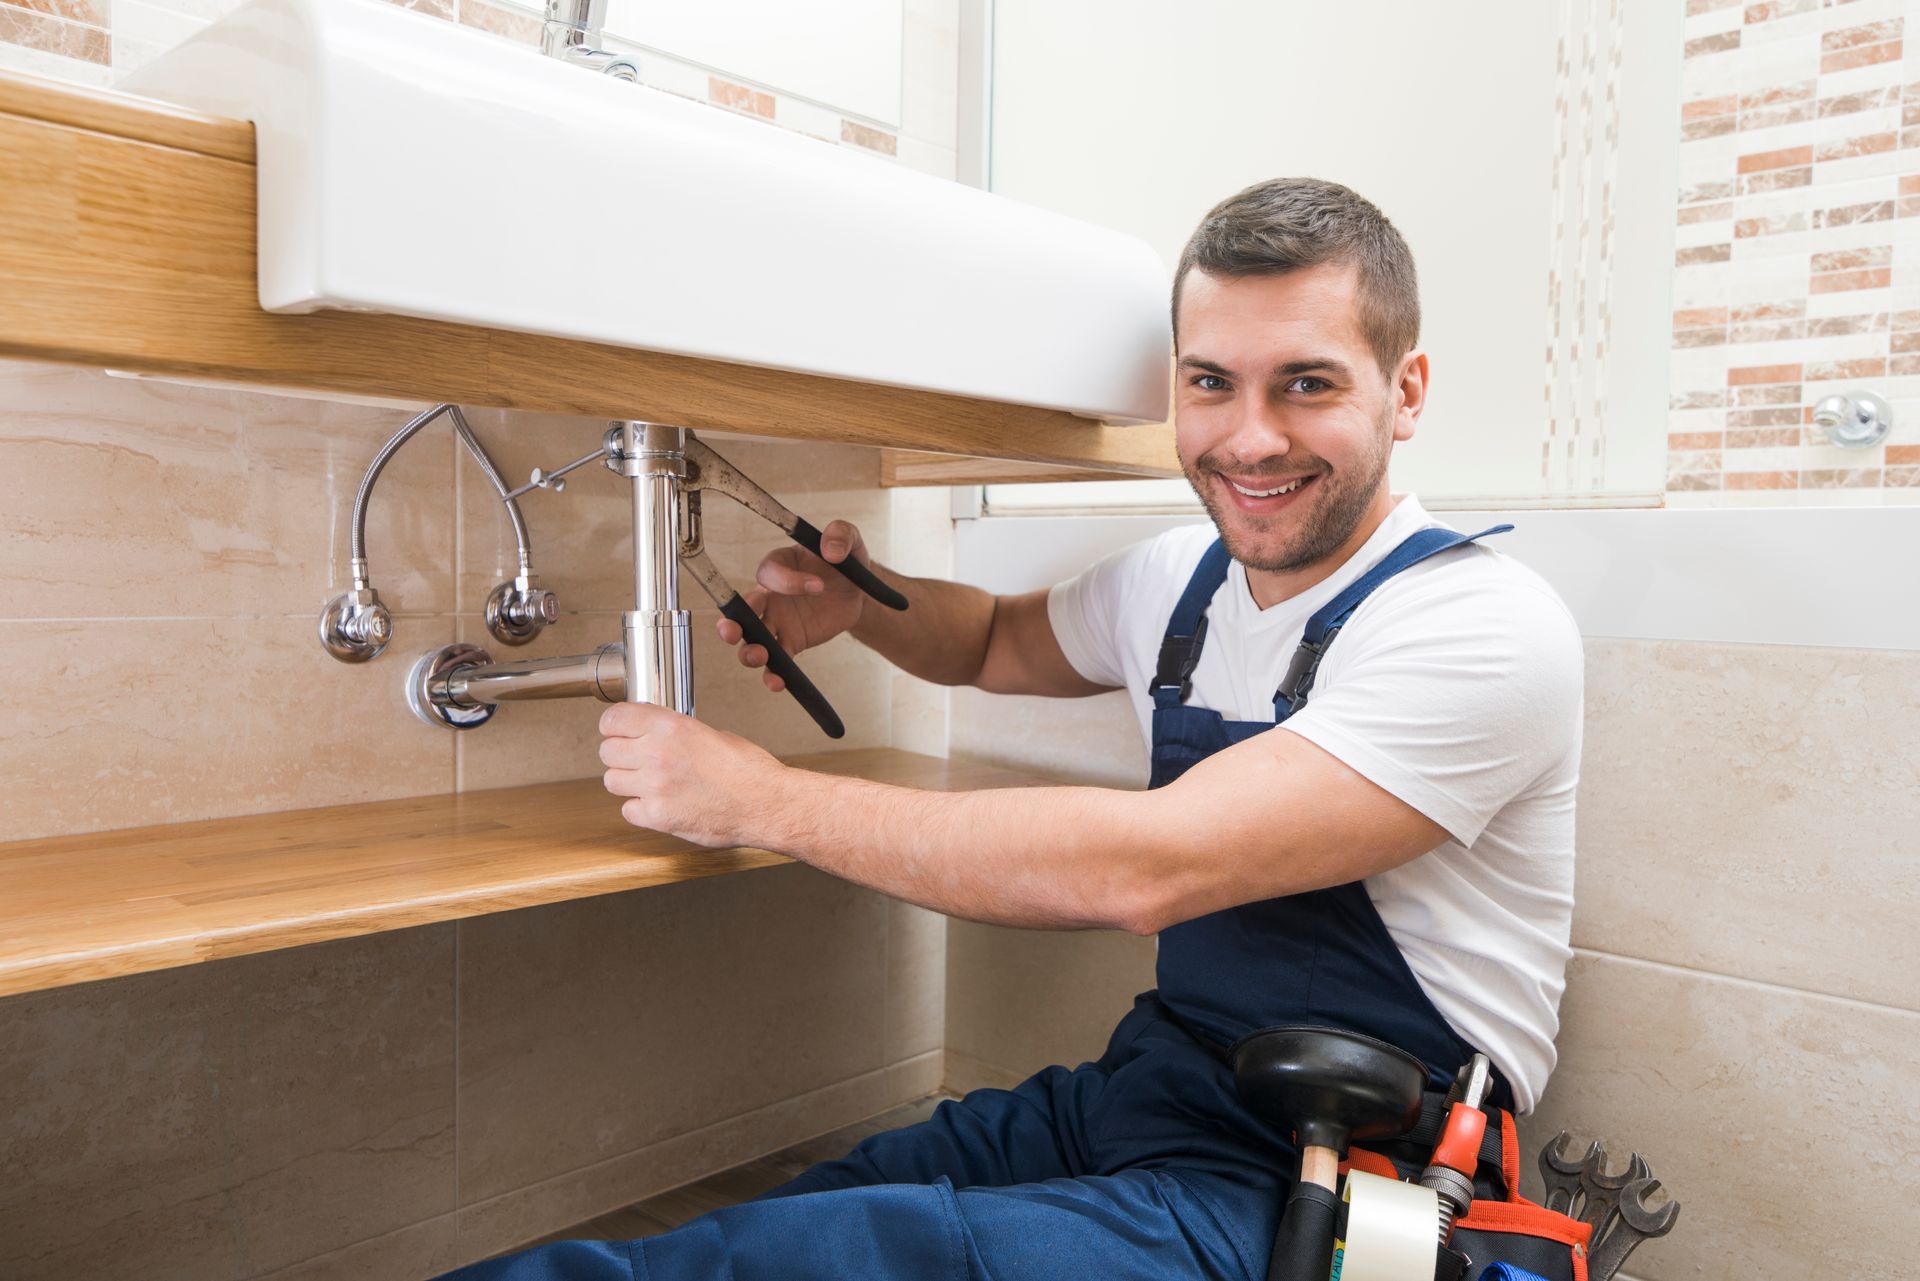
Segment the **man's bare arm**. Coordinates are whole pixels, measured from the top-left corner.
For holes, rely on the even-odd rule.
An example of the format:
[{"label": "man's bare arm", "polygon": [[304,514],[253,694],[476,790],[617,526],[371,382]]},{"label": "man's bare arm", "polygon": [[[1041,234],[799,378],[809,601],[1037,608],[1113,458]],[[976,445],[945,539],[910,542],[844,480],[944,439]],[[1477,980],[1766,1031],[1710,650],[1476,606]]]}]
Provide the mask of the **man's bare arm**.
[{"label": "man's bare arm", "polygon": [[1413,860],[1447,840],[1447,831],[1306,739],[1278,729],[1208,757],[1172,785],[1145,793],[1070,786],[942,794],[818,774],[783,766],[751,743],[659,708],[622,704],[602,716],[607,788],[630,799],[622,810],[629,822],[709,845],[749,844],[784,852],[842,878],[947,914],[1000,924],[1041,928],[1118,928],[1144,935],[1230,906],[1359,880]]},{"label": "man's bare arm", "polygon": [[[821,533],[825,561],[800,548],[783,548],[768,555],[759,566],[756,587],[745,595],[749,604],[765,618],[784,647],[796,654],[846,631],[909,674],[944,686],[973,685],[990,692],[1065,697],[1092,695],[1108,688],[1082,678],[1065,657],[1048,620],[1046,590],[1015,596],[997,596],[968,585],[900,575],[869,560],[857,529],[845,522],[833,522]],[[910,601],[907,611],[890,610],[864,596],[831,567],[848,556],[858,557]],[[739,660],[748,667],[765,667],[766,651],[756,646],[741,646]],[[735,623],[719,623],[722,640],[738,645],[741,635]],[[784,686],[769,672],[764,676],[770,690]]]}]

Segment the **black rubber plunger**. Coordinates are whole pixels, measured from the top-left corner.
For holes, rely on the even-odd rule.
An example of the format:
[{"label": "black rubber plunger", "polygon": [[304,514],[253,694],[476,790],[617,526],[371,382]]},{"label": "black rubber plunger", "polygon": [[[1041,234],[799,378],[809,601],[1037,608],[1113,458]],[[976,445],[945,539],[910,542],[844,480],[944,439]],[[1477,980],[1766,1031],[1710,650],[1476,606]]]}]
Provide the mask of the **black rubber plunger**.
[{"label": "black rubber plunger", "polygon": [[1295,1026],[1266,1029],[1243,1038],[1230,1054],[1240,1099],[1254,1114],[1275,1127],[1295,1132],[1301,1151],[1301,1171],[1283,1211],[1270,1260],[1267,1281],[1327,1281],[1330,1272],[1337,1210],[1337,1168],[1350,1142],[1396,1137],[1411,1130],[1419,1119],[1427,1074],[1421,1061],[1400,1048],[1362,1034],[1327,1027]]}]

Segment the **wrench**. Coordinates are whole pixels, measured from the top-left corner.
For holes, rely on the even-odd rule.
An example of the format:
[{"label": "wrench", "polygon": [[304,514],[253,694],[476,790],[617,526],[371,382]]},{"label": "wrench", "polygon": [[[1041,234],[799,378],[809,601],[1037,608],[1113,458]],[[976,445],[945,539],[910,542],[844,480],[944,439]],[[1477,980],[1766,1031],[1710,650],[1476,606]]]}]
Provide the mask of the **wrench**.
[{"label": "wrench", "polygon": [[1589,1281],[1609,1281],[1640,1242],[1664,1235],[1671,1230],[1679,1215],[1680,1203],[1670,1200],[1657,1208],[1648,1205],[1648,1197],[1661,1187],[1659,1180],[1650,1176],[1628,1181],[1620,1191],[1613,1229],[1591,1250],[1588,1269]]},{"label": "wrench", "polygon": [[1588,1163],[1597,1160],[1604,1161],[1603,1147],[1598,1141],[1591,1143],[1586,1154],[1579,1160],[1568,1160],[1564,1154],[1573,1140],[1571,1134],[1563,1129],[1539,1153],[1538,1164],[1546,1189],[1545,1205],[1547,1209],[1572,1216],[1575,1201],[1582,1192],[1581,1173]]},{"label": "wrench", "polygon": [[1581,1210],[1576,1216],[1592,1228],[1591,1241],[1599,1241],[1612,1220],[1614,1208],[1625,1186],[1632,1182],[1651,1178],[1652,1171],[1637,1152],[1631,1154],[1627,1170],[1620,1176],[1606,1173],[1607,1161],[1603,1149],[1597,1149],[1583,1165],[1580,1176],[1584,1196]]}]

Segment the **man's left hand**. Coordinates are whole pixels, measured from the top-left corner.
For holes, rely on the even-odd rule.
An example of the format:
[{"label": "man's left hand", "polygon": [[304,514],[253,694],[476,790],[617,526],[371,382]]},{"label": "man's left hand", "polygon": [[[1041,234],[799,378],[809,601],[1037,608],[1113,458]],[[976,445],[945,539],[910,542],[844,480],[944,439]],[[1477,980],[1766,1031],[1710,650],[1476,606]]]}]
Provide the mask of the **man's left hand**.
[{"label": "man's left hand", "polygon": [[757,745],[670,710],[652,705],[621,703],[607,709],[600,719],[605,786],[609,792],[626,798],[621,815],[633,825],[670,834],[709,847],[767,843],[775,837],[770,816],[778,810],[777,784],[790,770]]}]

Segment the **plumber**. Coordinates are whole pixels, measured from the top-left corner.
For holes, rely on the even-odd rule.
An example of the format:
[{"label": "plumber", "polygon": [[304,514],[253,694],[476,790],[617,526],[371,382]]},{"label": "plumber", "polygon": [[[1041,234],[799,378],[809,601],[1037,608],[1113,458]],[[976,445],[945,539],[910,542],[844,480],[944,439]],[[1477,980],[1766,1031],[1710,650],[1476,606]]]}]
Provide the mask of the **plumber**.
[{"label": "plumber", "polygon": [[[1379,209],[1347,188],[1320,180],[1280,179],[1250,187],[1209,211],[1183,252],[1173,284],[1177,441],[1184,472],[1212,518],[1121,550],[1050,589],[1000,598],[964,585],[880,572],[913,602],[905,614],[878,608],[810,552],[782,548],[762,561],[751,602],[793,653],[848,633],[918,678],[999,693],[1071,698],[1128,690],[1152,748],[1148,791],[1053,786],[947,795],[792,769],[748,741],[651,705],[615,705],[601,719],[606,783],[631,823],[713,846],[769,847],[868,888],[959,918],[1034,929],[1118,929],[1158,937],[1157,989],[1140,997],[1096,1063],[1046,1069],[1012,1090],[979,1090],[767,1194],[645,1241],[554,1244],[465,1270],[460,1277],[569,1280],[1262,1277],[1295,1155],[1289,1139],[1241,1107],[1223,1051],[1264,1025],[1340,1025],[1397,1044],[1430,1065],[1437,1089],[1478,1049],[1495,1064],[1494,1103],[1526,1112],[1551,1072],[1571,913],[1583,666],[1575,623],[1541,578],[1387,488],[1391,448],[1415,435],[1430,383],[1411,251]],[[857,529],[841,522],[825,530],[825,560],[868,557]],[[743,645],[740,661],[761,667],[765,650]]]}]

